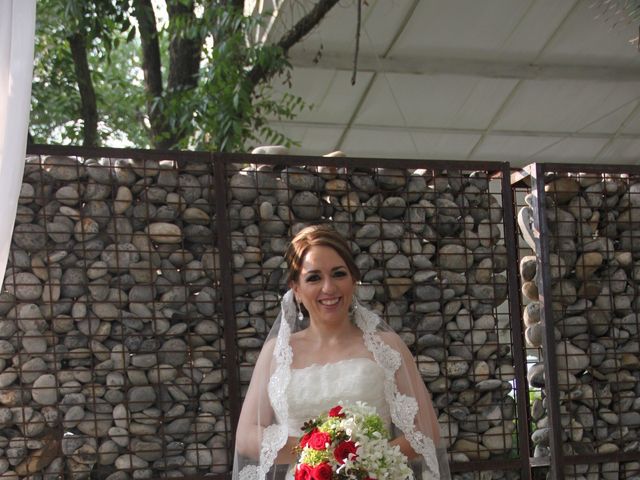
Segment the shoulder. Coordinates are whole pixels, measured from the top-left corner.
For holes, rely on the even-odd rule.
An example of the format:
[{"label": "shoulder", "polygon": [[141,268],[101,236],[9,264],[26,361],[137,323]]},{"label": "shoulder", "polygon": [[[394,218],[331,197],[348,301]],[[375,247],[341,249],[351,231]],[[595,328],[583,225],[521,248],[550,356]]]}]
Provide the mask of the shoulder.
[{"label": "shoulder", "polygon": [[296,341],[294,340],[299,340],[305,338],[307,331],[307,329],[303,329],[305,330],[302,330],[292,333],[290,339]]},{"label": "shoulder", "polygon": [[305,343],[307,340],[306,329],[291,334],[290,340],[290,344],[291,344],[293,348]]},{"label": "shoulder", "polygon": [[291,347],[294,357],[294,359],[299,359],[307,353],[309,349],[309,339],[306,329],[294,333],[291,335],[289,343]]}]

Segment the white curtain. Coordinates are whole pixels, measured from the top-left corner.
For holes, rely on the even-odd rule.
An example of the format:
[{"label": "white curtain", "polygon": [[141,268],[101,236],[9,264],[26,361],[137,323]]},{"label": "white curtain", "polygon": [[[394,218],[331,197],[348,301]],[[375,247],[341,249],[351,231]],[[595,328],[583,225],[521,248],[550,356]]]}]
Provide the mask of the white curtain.
[{"label": "white curtain", "polygon": [[0,288],[4,278],[23,174],[28,130],[33,64],[36,0],[0,0]]}]

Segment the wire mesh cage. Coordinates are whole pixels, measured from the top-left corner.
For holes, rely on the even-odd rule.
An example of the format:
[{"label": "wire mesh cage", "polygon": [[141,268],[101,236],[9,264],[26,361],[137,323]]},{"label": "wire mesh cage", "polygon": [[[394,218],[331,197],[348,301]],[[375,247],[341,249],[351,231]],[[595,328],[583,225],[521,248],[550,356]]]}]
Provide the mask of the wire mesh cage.
[{"label": "wire mesh cage", "polygon": [[258,156],[41,148],[28,158],[0,307],[0,470],[24,479],[31,476],[105,479],[229,477],[233,447],[233,434],[243,396],[264,339],[277,314],[281,295],[288,285],[283,255],[293,234],[307,224],[329,222],[349,241],[363,279],[357,290],[359,300],[380,313],[409,346],[435,403],[456,478],[527,478],[529,450],[526,387],[517,288],[511,192],[507,164],[397,161],[362,159],[304,158]]},{"label": "wire mesh cage", "polygon": [[520,269],[523,296],[528,303],[524,309],[525,335],[531,354],[528,375],[530,385],[538,393],[531,406],[533,457],[546,458],[549,465],[551,478],[632,478],[640,473],[637,433],[639,364],[636,265],[640,245],[636,238],[640,211],[638,171],[631,166],[599,168],[587,165],[561,165],[539,164],[528,167],[531,183],[523,189],[518,217],[520,229],[532,254],[520,256]]},{"label": "wire mesh cage", "polygon": [[442,433],[454,463],[480,469],[505,461],[517,471],[496,473],[494,478],[520,478],[521,457],[516,396],[516,356],[522,352],[521,337],[514,342],[511,307],[507,304],[509,255],[504,235],[513,236],[513,226],[504,223],[505,205],[508,213],[512,203],[502,195],[511,188],[500,183],[504,165],[469,165],[418,161],[383,169],[378,161],[359,159],[307,159],[279,158],[249,159],[228,166],[230,197],[228,216],[232,242],[234,307],[239,329],[238,342],[241,384],[246,388],[260,348],[279,311],[279,298],[288,287],[284,254],[292,235],[307,225],[328,222],[349,241],[362,278],[356,292],[360,301],[376,311],[399,333],[414,354],[420,371],[431,394],[442,425]]},{"label": "wire mesh cage", "polygon": [[0,340],[2,352],[0,438],[4,439],[4,471],[15,472],[20,479],[38,473],[54,478],[103,478],[108,479],[181,477],[229,471],[230,418],[227,399],[222,313],[219,307],[219,277],[216,248],[213,172],[209,159],[170,158],[166,159],[34,155],[27,159],[9,265],[4,283]]}]

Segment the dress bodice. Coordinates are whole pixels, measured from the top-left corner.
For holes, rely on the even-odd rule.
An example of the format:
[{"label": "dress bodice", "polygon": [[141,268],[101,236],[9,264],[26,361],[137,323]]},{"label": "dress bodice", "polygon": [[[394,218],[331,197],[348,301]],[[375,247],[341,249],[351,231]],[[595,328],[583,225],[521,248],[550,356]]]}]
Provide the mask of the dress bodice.
[{"label": "dress bodice", "polygon": [[384,389],[384,371],[373,359],[361,357],[342,360],[337,362],[320,365],[316,364],[300,369],[292,369],[289,385],[286,392],[289,411],[288,428],[290,436],[298,437],[302,434],[301,427],[307,421],[335,406],[339,403],[353,403],[360,401],[376,408],[377,412],[389,427],[390,421],[389,408],[385,400]]}]

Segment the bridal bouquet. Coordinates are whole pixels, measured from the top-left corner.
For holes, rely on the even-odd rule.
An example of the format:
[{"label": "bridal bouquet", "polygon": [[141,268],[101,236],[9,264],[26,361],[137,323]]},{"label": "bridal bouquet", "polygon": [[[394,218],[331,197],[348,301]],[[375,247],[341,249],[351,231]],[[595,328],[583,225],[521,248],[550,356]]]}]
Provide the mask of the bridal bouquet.
[{"label": "bridal bouquet", "polygon": [[304,434],[296,448],[298,459],[295,469],[295,480],[398,480],[413,479],[413,473],[409,467],[407,458],[400,450],[399,446],[389,444],[389,436],[382,419],[373,408],[359,401],[356,405],[345,406],[338,405],[326,413],[305,423],[303,427]]}]

